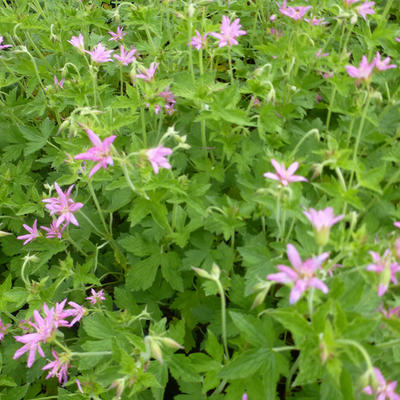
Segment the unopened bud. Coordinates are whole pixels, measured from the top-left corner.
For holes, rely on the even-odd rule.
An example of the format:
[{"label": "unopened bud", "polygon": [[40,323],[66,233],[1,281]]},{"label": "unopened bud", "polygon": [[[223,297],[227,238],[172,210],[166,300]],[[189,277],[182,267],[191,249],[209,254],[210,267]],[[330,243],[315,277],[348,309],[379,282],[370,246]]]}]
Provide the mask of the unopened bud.
[{"label": "unopened bud", "polygon": [[216,280],[218,280],[220,276],[220,269],[216,263],[213,263],[213,264],[211,272],[212,277]]},{"label": "unopened bud", "polygon": [[204,278],[213,280],[213,277],[206,271],[202,269],[194,267],[191,268],[200,276]]},{"label": "unopened bud", "polygon": [[191,4],[193,3],[189,4],[188,9],[188,14],[189,18],[192,18],[193,17],[195,12],[195,8],[193,4]]},{"label": "unopened bud", "polygon": [[161,342],[167,346],[176,349],[183,349],[184,347],[179,344],[179,343],[174,340],[170,338],[160,338]]},{"label": "unopened bud", "polygon": [[150,344],[151,352],[151,353],[155,359],[159,361],[162,365],[163,361],[162,356],[162,352],[160,346],[153,340],[152,339]]}]

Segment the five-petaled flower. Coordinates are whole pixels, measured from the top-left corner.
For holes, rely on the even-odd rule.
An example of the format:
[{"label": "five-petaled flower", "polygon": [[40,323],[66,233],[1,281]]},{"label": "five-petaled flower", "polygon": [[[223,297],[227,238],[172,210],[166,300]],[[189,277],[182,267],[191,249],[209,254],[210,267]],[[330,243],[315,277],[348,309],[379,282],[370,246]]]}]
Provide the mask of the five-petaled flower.
[{"label": "five-petaled flower", "polygon": [[400,265],[392,261],[392,253],[388,248],[382,257],[377,252],[371,251],[369,252],[372,258],[374,263],[367,266],[366,269],[369,271],[373,271],[380,274],[380,281],[378,287],[378,296],[380,297],[384,295],[388,288],[390,282],[397,284],[398,282],[396,275],[397,272],[400,272]]},{"label": "five-petaled flower", "polygon": [[138,79],[142,79],[146,81],[150,81],[152,80],[157,69],[159,65],[159,63],[155,63],[153,61],[150,65],[149,69],[141,68],[141,73],[136,75],[137,80]]},{"label": "five-petaled flower", "polygon": [[310,287],[313,287],[320,290],[324,293],[328,293],[328,288],[325,283],[320,280],[316,275],[316,271],[321,268],[321,264],[329,257],[329,253],[325,252],[314,258],[309,258],[303,262],[301,259],[297,250],[292,244],[287,244],[287,252],[288,258],[293,268],[291,268],[285,265],[278,265],[277,268],[282,272],[267,275],[267,280],[269,280],[284,284],[291,283],[295,283],[290,293],[290,304],[296,303],[304,292]]},{"label": "five-petaled flower", "polygon": [[296,21],[303,19],[308,10],[312,8],[311,6],[301,6],[293,7],[287,6],[287,0],[284,0],[282,4],[276,3],[278,7],[281,14],[289,17]]},{"label": "five-petaled flower", "polygon": [[348,65],[345,67],[348,74],[352,77],[357,79],[357,82],[361,81],[368,82],[370,79],[372,75],[373,70],[375,66],[375,61],[374,59],[370,65],[367,58],[364,54],[360,63],[359,69],[351,65]]},{"label": "five-petaled flower", "polygon": [[159,171],[159,167],[165,168],[167,169],[171,169],[171,166],[168,161],[168,160],[164,157],[170,155],[172,153],[172,149],[160,146],[158,146],[158,147],[146,150],[146,154],[147,156],[149,161],[151,162],[153,169],[157,175]]},{"label": "five-petaled flower", "polygon": [[104,291],[103,289],[102,289],[97,292],[92,288],[91,291],[91,296],[86,297],[86,300],[89,300],[91,304],[96,304],[97,302],[101,302],[105,300]]},{"label": "five-petaled flower", "polygon": [[117,26],[117,33],[115,33],[111,31],[107,32],[112,36],[109,40],[110,41],[122,41],[124,36],[128,33],[124,32],[123,31],[124,27]]},{"label": "five-petaled flower", "polygon": [[94,147],[90,148],[87,152],[76,155],[73,159],[80,160],[91,160],[97,163],[89,172],[89,178],[101,168],[107,169],[107,165],[113,165],[113,160],[111,156],[111,152],[110,147],[116,137],[115,135],[105,138],[103,142],[100,139],[91,129],[85,129],[88,135],[91,142],[93,143]]},{"label": "five-petaled flower", "polygon": [[231,24],[228,16],[222,16],[222,22],[220,28],[221,33],[211,32],[210,34],[215,38],[219,39],[219,47],[230,46],[238,44],[237,37],[248,34],[247,32],[241,29],[240,19],[236,18]]},{"label": "five-petaled flower", "polygon": [[374,378],[375,383],[371,388],[370,384],[363,389],[364,393],[371,395],[375,395],[377,400],[400,400],[400,396],[395,393],[396,385],[397,387],[397,381],[386,381],[381,372],[378,368],[373,368],[375,376],[375,380]]},{"label": "five-petaled flower", "polygon": [[135,53],[136,55],[136,49],[133,47],[132,46],[130,51],[127,51],[125,50],[123,45],[121,45],[120,50],[120,55],[116,54],[114,54],[114,58],[116,58],[122,65],[126,66],[133,62],[136,58]]},{"label": "five-petaled flower", "polygon": [[24,245],[28,243],[37,238],[40,234],[37,228],[37,219],[35,219],[32,228],[25,224],[23,224],[23,226],[29,233],[30,234],[22,235],[21,235],[16,238],[20,240],[24,240],[26,241],[22,244]]},{"label": "five-petaled flower", "polygon": [[383,60],[381,60],[381,56],[379,52],[378,53],[377,51],[376,56],[374,59],[375,64],[375,68],[381,71],[383,71],[388,69],[395,68],[398,66],[394,64],[389,64],[390,60],[390,57],[387,57]]},{"label": "five-petaled flower", "polygon": [[80,50],[81,51],[85,51],[84,48],[84,38],[82,34],[79,34],[79,36],[72,36],[72,37],[68,42],[76,48]]},{"label": "five-petaled flower", "polygon": [[62,235],[63,232],[68,224],[64,224],[63,226],[57,226],[57,225],[56,221],[52,221],[50,225],[50,227],[42,226],[40,227],[47,232],[46,234],[46,238],[56,238],[61,239]]},{"label": "five-petaled flower", "polygon": [[68,356],[64,353],[60,358],[56,352],[52,349],[52,353],[54,360],[45,365],[41,370],[47,370],[51,369],[51,370],[46,377],[47,380],[51,377],[58,377],[58,382],[64,386],[68,379],[68,375],[67,371],[70,366]]},{"label": "five-petaled flower", "polygon": [[92,51],[84,50],[84,51],[90,55],[93,62],[100,63],[108,62],[113,61],[111,57],[111,53],[115,50],[106,50],[106,48],[101,44],[103,43],[98,43],[93,49]]},{"label": "five-petaled flower", "polygon": [[79,202],[75,202],[70,198],[70,194],[74,185],[71,185],[65,193],[61,189],[55,181],[55,187],[58,197],[54,197],[47,199],[41,200],[45,203],[47,203],[45,207],[50,211],[50,215],[58,214],[58,218],[56,221],[56,227],[60,227],[60,225],[64,222],[67,224],[71,223],[79,227],[79,224],[75,217],[73,213],[80,209],[84,205]]},{"label": "five-petaled flower", "polygon": [[340,221],[345,215],[334,216],[333,209],[330,207],[328,207],[323,210],[318,211],[312,208],[308,212],[304,210],[304,213],[311,223],[314,229],[316,239],[319,245],[323,246],[326,245],[329,239],[330,229],[333,225]]},{"label": "five-petaled flower", "polygon": [[188,43],[188,46],[192,46],[194,48],[199,51],[199,50],[204,48],[206,44],[206,40],[209,33],[205,33],[203,36],[200,34],[198,30],[196,30],[196,35],[192,37],[190,43]]},{"label": "five-petaled flower", "polygon": [[276,171],[276,174],[268,172],[264,173],[264,177],[275,180],[279,181],[283,186],[287,186],[291,182],[303,181],[307,181],[306,177],[294,175],[295,171],[299,168],[299,163],[295,162],[290,165],[286,171],[284,164],[282,163],[279,164],[275,159],[271,159],[271,163],[274,167]]},{"label": "five-petaled flower", "polygon": [[375,14],[375,12],[372,8],[375,4],[375,2],[371,1],[365,1],[363,4],[358,6],[357,9],[358,13],[362,16],[364,20],[366,20],[366,16],[370,14]]}]

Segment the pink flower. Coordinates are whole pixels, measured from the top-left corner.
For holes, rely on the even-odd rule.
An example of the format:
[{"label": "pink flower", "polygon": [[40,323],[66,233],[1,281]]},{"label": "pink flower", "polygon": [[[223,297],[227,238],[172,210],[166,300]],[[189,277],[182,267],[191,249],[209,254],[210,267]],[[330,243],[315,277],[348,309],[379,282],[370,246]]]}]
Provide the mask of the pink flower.
[{"label": "pink flower", "polygon": [[136,75],[136,78],[145,80],[146,81],[150,81],[152,80],[157,69],[159,65],[159,63],[156,63],[152,62],[149,68],[149,69],[140,68],[142,73]]},{"label": "pink flower", "polygon": [[74,325],[76,322],[80,321],[83,316],[86,315],[87,311],[84,307],[74,302],[71,301],[67,303],[73,308],[65,311],[70,315],[68,316],[74,316],[75,318],[70,322],[68,326],[70,327]]},{"label": "pink flower", "polygon": [[63,232],[68,224],[64,224],[63,226],[57,226],[57,225],[56,221],[52,221],[50,227],[42,226],[40,227],[47,232],[46,234],[46,238],[56,238],[61,239],[62,235]]},{"label": "pink flower", "polygon": [[49,308],[45,302],[43,306],[43,311],[46,317],[51,314],[52,316],[54,328],[58,328],[60,326],[69,326],[69,321],[68,321],[64,319],[70,316],[69,310],[64,310],[64,309],[67,299],[65,299],[60,303],[56,303],[55,308],[53,307],[49,309]]},{"label": "pink flower", "polygon": [[322,102],[323,98],[320,93],[321,92],[318,92],[315,99],[316,104],[318,104],[321,100]]},{"label": "pink flower", "polygon": [[158,174],[159,170],[159,166],[160,167],[167,169],[171,169],[171,166],[168,161],[168,160],[164,157],[170,155],[172,153],[172,149],[163,147],[162,146],[158,146],[158,147],[150,149],[146,151],[147,156],[152,165],[153,169],[156,174]]},{"label": "pink flower", "polygon": [[308,23],[309,23],[313,26],[323,25],[327,24],[327,23],[324,18],[321,18],[319,19],[314,16],[313,15],[311,20],[306,18],[304,20]]},{"label": "pink flower", "polygon": [[356,78],[357,78],[357,81],[362,81],[366,82],[370,80],[375,64],[375,60],[373,60],[371,64],[368,63],[368,59],[364,54],[360,63],[360,67],[358,68],[355,67],[351,65],[349,65],[345,67],[347,72],[351,77]]},{"label": "pink flower", "polygon": [[376,384],[372,387],[368,385],[363,389],[364,393],[371,395],[375,395],[377,400],[400,400],[400,396],[394,392],[397,385],[397,381],[390,382],[385,380],[381,372],[378,368],[374,368],[375,377],[377,385]]},{"label": "pink flower", "polygon": [[98,301],[100,302],[105,300],[105,297],[102,289],[97,292],[92,288],[91,291],[92,296],[87,297],[86,300],[90,300],[91,305],[92,304],[96,304]]},{"label": "pink flower", "polygon": [[22,244],[25,245],[35,239],[40,236],[40,234],[37,228],[37,220],[36,218],[31,229],[27,224],[23,224],[23,227],[30,233],[28,234],[19,236],[16,238],[20,240],[24,240],[26,241]]},{"label": "pink flower", "polygon": [[400,43],[400,36],[398,36],[395,40]]},{"label": "pink flower", "polygon": [[114,58],[116,58],[119,62],[125,66],[129,65],[131,63],[135,60],[136,60],[135,53],[136,55],[136,49],[133,47],[131,47],[131,49],[129,52],[125,50],[123,45],[121,45],[120,50],[120,55],[115,55],[114,53]]},{"label": "pink flower", "polygon": [[348,7],[355,3],[361,1],[359,0],[344,0],[344,4],[347,8]]},{"label": "pink flower", "polygon": [[283,163],[279,164],[275,159],[271,159],[271,163],[274,167],[276,171],[276,174],[268,172],[264,173],[264,177],[275,180],[279,181],[283,186],[287,186],[290,182],[304,181],[308,181],[305,177],[294,175],[295,171],[298,169],[299,163],[297,162],[292,163],[286,171],[285,167]]},{"label": "pink flower", "polygon": [[325,57],[329,56],[329,53],[322,53],[322,49],[319,49],[316,54],[315,56],[318,58],[323,57]]},{"label": "pink flower", "polygon": [[274,14],[272,14],[269,19],[272,23],[274,20],[276,20],[276,15]]},{"label": "pink flower", "polygon": [[373,61],[376,69],[383,71],[388,69],[395,68],[398,66],[394,64],[389,64],[390,60],[390,57],[387,57],[383,60],[381,60],[381,57],[379,52],[377,52],[376,56]]},{"label": "pink flower", "polygon": [[108,62],[113,61],[111,58],[111,54],[114,50],[106,50],[106,48],[101,44],[103,43],[98,43],[93,49],[92,51],[83,50],[90,55],[93,62],[100,63]]},{"label": "pink flower", "polygon": [[6,48],[12,47],[12,45],[2,45],[4,37],[3,39],[3,36],[0,36],[0,50],[2,50]]},{"label": "pink flower", "polygon": [[357,9],[358,13],[362,16],[365,21],[366,19],[366,15],[371,14],[375,14],[375,11],[370,7],[374,6],[375,2],[371,1],[365,1],[362,5],[358,6]]},{"label": "pink flower", "polygon": [[115,33],[111,31],[107,32],[112,36],[109,40],[110,41],[114,41],[123,40],[123,36],[124,36],[128,33],[123,32],[124,27],[117,26],[117,33]]},{"label": "pink flower", "polygon": [[267,280],[269,280],[284,284],[291,283],[295,283],[290,294],[290,304],[296,303],[304,292],[310,287],[313,287],[320,290],[324,293],[328,293],[328,288],[325,283],[316,277],[316,271],[321,268],[321,264],[329,257],[329,253],[326,252],[315,258],[310,258],[303,262],[302,261],[296,248],[292,244],[287,244],[287,254],[290,262],[293,268],[283,265],[278,265],[277,268],[282,272],[267,275]]},{"label": "pink flower", "polygon": [[324,79],[327,79],[333,77],[333,71],[325,73],[322,74],[324,75],[322,75]]},{"label": "pink flower", "polygon": [[80,226],[73,213],[80,209],[84,205],[81,203],[76,203],[70,198],[70,194],[74,185],[71,185],[65,193],[64,193],[55,181],[55,187],[59,197],[55,197],[47,199],[41,200],[45,203],[47,203],[45,207],[50,211],[50,216],[55,214],[59,216],[56,222],[56,226],[58,227],[64,222],[67,224],[71,223],[77,226]]},{"label": "pink flower", "polygon": [[395,253],[397,258],[400,259],[400,237],[398,237],[395,242]]},{"label": "pink flower", "polygon": [[199,51],[201,49],[205,47],[206,43],[207,35],[208,37],[209,33],[205,33],[202,37],[198,30],[196,30],[196,35],[192,37],[190,43],[188,43],[188,46],[191,46]]},{"label": "pink flower", "polygon": [[210,34],[215,38],[219,39],[219,47],[229,46],[230,47],[233,45],[238,45],[238,41],[235,39],[239,36],[246,35],[247,33],[246,31],[239,29],[241,28],[240,19],[238,18],[234,20],[231,25],[229,17],[225,16],[222,16],[222,22],[220,28],[221,33],[211,32]]},{"label": "pink flower", "polygon": [[113,165],[113,160],[110,153],[111,152],[110,147],[116,137],[115,135],[105,138],[102,143],[100,139],[91,129],[85,129],[88,135],[91,142],[93,143],[94,147],[90,148],[87,152],[76,155],[73,159],[82,160],[91,160],[97,163],[89,172],[89,178],[101,168],[107,169],[107,165]]},{"label": "pink flower", "polygon": [[176,102],[175,97],[175,95],[170,91],[170,87],[168,86],[165,90],[159,93],[159,96],[164,99],[166,103],[164,107],[168,114],[170,115],[174,112],[175,112],[174,106]]},{"label": "pink flower", "polygon": [[80,35],[78,37],[74,36],[68,42],[76,48],[80,50],[80,51],[84,51],[84,39],[82,34],[78,34]]},{"label": "pink flower", "polygon": [[388,307],[390,308],[386,311],[382,306],[382,303],[379,308],[379,310],[385,318],[389,319],[393,317],[394,316],[399,317],[400,306],[392,308],[393,307]]},{"label": "pink flower", "polygon": [[396,221],[395,223],[394,221],[394,226],[400,229],[400,221]]},{"label": "pink flower", "polygon": [[52,354],[55,360],[50,362],[43,367],[42,370],[47,370],[51,369],[51,370],[46,377],[47,380],[51,377],[58,377],[59,383],[63,385],[63,387],[68,380],[68,375],[67,371],[70,366],[69,361],[68,363],[68,358],[64,357],[60,359],[57,353],[53,350],[52,349]]},{"label": "pink flower", "polygon": [[65,81],[65,79],[61,79],[59,82],[56,75],[54,75],[54,85],[57,87],[58,86],[63,89],[63,85]]},{"label": "pink flower", "polygon": [[36,333],[29,333],[22,336],[13,336],[17,341],[25,344],[24,346],[17,350],[12,359],[17,359],[27,352],[29,351],[27,366],[29,369],[32,366],[36,356],[36,350],[43,357],[45,356],[40,344],[46,342],[52,335],[55,329],[53,321],[53,314],[50,309],[50,313],[44,319],[36,309],[34,315],[35,323],[30,322],[30,324],[36,331]]},{"label": "pink flower", "polygon": [[314,229],[316,238],[318,244],[322,246],[326,245],[329,239],[330,228],[344,217],[344,215],[340,215],[336,217],[334,217],[333,209],[330,207],[328,207],[323,210],[318,211],[311,208],[308,212],[304,210],[304,213],[311,223]]},{"label": "pink flower", "polygon": [[12,325],[10,324],[4,325],[1,319],[0,320],[0,343],[3,340],[7,329]]},{"label": "pink flower", "polygon": [[279,8],[280,13],[289,17],[296,21],[301,20],[305,15],[308,10],[312,8],[311,6],[307,6],[287,7],[287,2],[288,1],[284,0],[282,6],[277,3],[276,4]]},{"label": "pink flower", "polygon": [[398,282],[396,275],[397,272],[400,272],[400,266],[396,263],[392,263],[392,253],[388,248],[382,257],[376,252],[371,251],[369,252],[373,260],[374,264],[371,264],[366,267],[367,270],[376,272],[381,275],[380,278],[380,282],[378,288],[378,296],[380,297],[384,295],[388,288],[390,282],[397,284]]}]

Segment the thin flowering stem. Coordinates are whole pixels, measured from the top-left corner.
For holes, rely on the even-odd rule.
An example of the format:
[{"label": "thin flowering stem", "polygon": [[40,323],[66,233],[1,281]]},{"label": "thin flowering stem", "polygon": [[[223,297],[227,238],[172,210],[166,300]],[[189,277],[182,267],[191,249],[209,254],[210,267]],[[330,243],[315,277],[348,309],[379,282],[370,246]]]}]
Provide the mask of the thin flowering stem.
[{"label": "thin flowering stem", "polygon": [[[189,66],[190,72],[192,79],[193,82],[195,82],[195,77],[194,72],[193,61],[192,46],[190,45],[188,46],[189,50]],[[192,16],[189,16],[188,21],[188,34],[189,44],[191,40],[193,27],[192,26]]]},{"label": "thin flowering stem", "polygon": [[353,347],[357,348],[362,355],[366,363],[368,370],[371,371],[373,370],[373,366],[369,355],[365,348],[356,341],[349,339],[339,339],[335,342],[337,343],[345,345],[353,346]]},{"label": "thin flowering stem", "polygon": [[228,46],[228,53],[229,69],[229,73],[232,86],[234,83],[233,71],[232,64],[231,48],[232,47]]},{"label": "thin flowering stem", "polygon": [[69,354],[73,357],[87,357],[100,356],[111,355],[114,353],[111,351],[100,351],[98,352],[72,352]]},{"label": "thin flowering stem", "polygon": [[109,234],[108,228],[104,218],[103,212],[100,205],[94,190],[90,180],[89,179],[88,184],[89,190],[91,195],[94,202],[100,218],[102,222],[103,226],[105,230],[106,236],[110,235]]},{"label": "thin flowering stem", "polygon": [[354,166],[357,161],[357,157],[358,149],[360,142],[363,129],[371,98],[370,93],[370,87],[368,86],[367,98],[366,103],[364,107],[357,135],[353,153],[353,168],[350,177],[349,184],[349,188],[351,188],[354,176],[354,172],[355,170]]},{"label": "thin flowering stem", "polygon": [[218,287],[219,295],[220,293],[221,305],[221,323],[222,337],[224,349],[224,356],[226,361],[228,361],[230,357],[229,358],[229,354],[227,342],[227,337],[226,316],[226,303],[224,289],[219,279],[215,279],[215,281]]}]

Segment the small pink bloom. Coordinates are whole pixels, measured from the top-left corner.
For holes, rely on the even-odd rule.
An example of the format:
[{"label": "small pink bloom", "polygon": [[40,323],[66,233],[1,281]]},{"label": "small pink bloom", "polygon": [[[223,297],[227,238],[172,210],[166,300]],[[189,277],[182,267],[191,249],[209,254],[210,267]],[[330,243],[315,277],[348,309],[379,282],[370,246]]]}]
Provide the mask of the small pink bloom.
[{"label": "small pink bloom", "polygon": [[368,59],[364,54],[360,63],[359,69],[351,65],[349,65],[345,67],[348,74],[352,77],[357,79],[357,81],[365,81],[363,82],[369,81],[372,75],[373,70],[375,66],[375,60],[373,60],[371,64],[368,63]]},{"label": "small pink bloom", "polygon": [[393,317],[394,316],[399,317],[400,306],[392,308],[393,307],[389,307],[388,311],[384,309],[381,304],[379,308],[379,310],[385,318],[389,319]]},{"label": "small pink bloom", "polygon": [[310,208],[309,212],[304,211],[304,213],[311,223],[316,231],[320,231],[322,230],[329,229],[335,224],[345,217],[344,215],[340,215],[335,218],[332,207],[328,207],[318,211],[314,209]]},{"label": "small pink bloom", "polygon": [[62,234],[65,229],[67,225],[67,224],[62,225],[64,226],[57,226],[57,225],[56,221],[52,221],[50,227],[42,226],[40,227],[47,232],[46,234],[46,238],[56,238],[60,239],[62,238]]},{"label": "small pink bloom", "polygon": [[59,383],[63,385],[63,387],[68,380],[68,375],[67,371],[70,366],[68,360],[63,357],[60,359],[57,353],[53,350],[52,349],[52,354],[55,360],[50,362],[43,367],[42,370],[47,370],[51,369],[51,370],[46,377],[47,380],[51,377],[58,377],[58,379]]},{"label": "small pink bloom", "polygon": [[269,19],[270,19],[271,23],[272,22],[276,20],[276,15],[274,14],[272,14]]},{"label": "small pink bloom", "polygon": [[248,400],[248,398],[247,393],[244,393],[241,400]]},{"label": "small pink bloom", "polygon": [[400,265],[392,262],[392,253],[388,248],[382,257],[376,252],[371,251],[369,252],[373,260],[374,264],[370,264],[365,268],[369,271],[373,271],[380,274],[380,281],[378,287],[378,295],[379,297],[383,296],[386,292],[388,288],[390,282],[397,284],[398,282],[396,275],[397,272],[400,272]]},{"label": "small pink bloom", "polygon": [[375,11],[370,7],[374,6],[375,2],[371,1],[365,1],[362,5],[358,6],[357,9],[358,13],[362,16],[365,21],[366,19],[366,15],[371,14],[375,14]]},{"label": "small pink bloom", "polygon": [[121,45],[120,50],[120,55],[115,55],[114,53],[114,58],[116,58],[122,65],[126,66],[133,62],[135,59],[136,61],[135,53],[136,55],[136,49],[133,47],[131,47],[131,49],[129,52],[125,50],[123,45]]},{"label": "small pink bloom", "polygon": [[305,177],[294,175],[295,171],[299,168],[299,163],[297,162],[292,163],[286,171],[284,164],[282,163],[279,164],[275,159],[271,159],[271,163],[276,170],[276,174],[268,172],[264,173],[264,177],[275,180],[279,181],[282,185],[286,186],[290,183],[293,182],[304,181],[308,181]]},{"label": "small pink bloom", "polygon": [[[274,28],[271,28],[270,30],[270,34],[273,36],[281,37],[283,36],[283,32]],[[278,57],[275,56],[271,56],[275,59]]]},{"label": "small pink bloom", "polygon": [[158,147],[150,149],[146,151],[147,156],[152,165],[153,169],[156,174],[158,174],[159,170],[159,166],[160,167],[167,169],[171,169],[171,166],[168,161],[168,160],[164,157],[170,155],[172,153],[172,149],[163,147],[162,146],[158,146]]},{"label": "small pink bloom", "polygon": [[308,10],[312,8],[311,6],[301,6],[293,7],[287,6],[287,0],[284,0],[282,5],[276,2],[276,4],[279,8],[280,13],[289,17],[296,21],[303,19]]},{"label": "small pink bloom", "polygon": [[78,37],[74,36],[68,42],[76,48],[80,50],[80,51],[84,51],[84,39],[82,34],[78,34],[80,35]]},{"label": "small pink bloom", "polygon": [[58,328],[60,326],[69,326],[69,321],[68,321],[64,319],[70,316],[70,315],[68,311],[64,309],[67,299],[65,299],[60,303],[56,303],[55,307],[49,308],[45,302],[43,306],[43,311],[46,317],[49,315],[53,316],[52,317],[54,328]]},{"label": "small pink bloom", "polygon": [[398,36],[395,40],[400,43],[400,36]]},{"label": "small pink bloom", "polygon": [[37,228],[37,220],[36,218],[31,229],[27,224],[23,224],[23,227],[30,233],[28,234],[19,236],[16,238],[20,240],[24,240],[26,241],[22,244],[25,245],[35,239],[40,236],[40,234]]},{"label": "small pink bloom", "polygon": [[379,52],[377,52],[376,56],[373,61],[375,64],[375,68],[381,71],[387,70],[388,69],[395,68],[398,66],[394,64],[389,64],[390,60],[390,57],[387,57],[383,60],[381,60],[381,57]]},{"label": "small pink bloom", "polygon": [[54,75],[54,85],[57,87],[58,86],[63,89],[63,85],[65,81],[65,79],[61,79],[59,82],[56,75]]},{"label": "small pink bloom", "polygon": [[323,98],[320,93],[321,92],[318,92],[315,99],[316,104],[318,104],[321,100],[322,102]]},{"label": "small pink bloom", "polygon": [[323,73],[323,75],[322,75],[324,79],[327,79],[333,77],[333,71],[329,71],[331,72]]},{"label": "small pink bloom", "polygon": [[205,33],[204,36],[201,35],[197,29],[196,31],[196,35],[192,37],[190,43],[188,43],[188,46],[192,46],[194,48],[199,51],[199,50],[204,48],[206,44],[206,40],[209,33]]},{"label": "small pink bloom", "polygon": [[79,322],[84,315],[86,315],[87,311],[84,307],[74,302],[71,301],[67,303],[73,308],[65,311],[70,315],[68,316],[74,316],[75,318],[70,322],[68,326],[71,327],[77,322]]},{"label": "small pink bloom", "polygon": [[4,37],[3,39],[3,36],[0,36],[0,50],[4,50],[3,49],[12,47],[12,45],[2,45]]},{"label": "small pink bloom", "polygon": [[91,56],[92,61],[97,63],[112,62],[111,54],[114,50],[106,50],[106,48],[101,44],[103,43],[98,43],[93,49],[92,51],[83,50]]},{"label": "small pink bloom", "polygon": [[96,304],[97,302],[101,302],[105,300],[105,297],[102,289],[97,292],[92,288],[91,291],[92,296],[87,297],[86,300],[90,300],[91,305],[92,304]]},{"label": "small pink bloom", "polygon": [[222,22],[220,28],[221,33],[211,32],[210,34],[215,38],[219,39],[219,47],[222,47],[236,45],[238,44],[237,37],[248,34],[247,32],[241,29],[240,19],[238,18],[234,20],[231,25],[229,16],[222,16]]},{"label": "small pink bloom", "polygon": [[[165,90],[159,93],[159,96],[164,99],[166,103],[164,107],[168,114],[170,115],[177,110],[174,109],[174,105],[176,104],[175,95],[170,91],[170,87],[168,86]],[[157,110],[156,115],[158,112]]]},{"label": "small pink bloom", "polygon": [[304,20],[308,23],[309,23],[314,26],[323,25],[327,24],[327,23],[324,18],[321,18],[319,19],[314,16],[310,15],[312,16],[312,18],[311,20],[306,18]]},{"label": "small pink bloom", "polygon": [[395,223],[394,221],[394,226],[400,229],[400,221],[396,221]]},{"label": "small pink bloom", "polygon": [[73,213],[80,209],[84,205],[81,203],[76,203],[70,198],[70,194],[74,185],[71,185],[65,193],[64,193],[55,181],[55,186],[57,193],[59,197],[54,197],[47,199],[42,200],[42,202],[47,203],[45,207],[50,211],[50,216],[55,214],[59,216],[56,222],[56,226],[58,227],[64,222],[67,224],[71,223],[77,226],[80,226]]},{"label": "small pink bloom", "polygon": [[124,36],[128,33],[123,32],[124,27],[119,27],[118,25],[117,29],[117,33],[115,33],[111,31],[107,32],[112,36],[109,40],[110,41],[116,41],[120,40],[121,41],[123,40],[123,36]]},{"label": "small pink bloom", "polygon": [[374,368],[375,377],[375,381],[372,387],[368,385],[362,390],[367,394],[376,396],[376,400],[400,400],[400,396],[394,392],[397,385],[397,381],[386,381],[381,372],[378,368]]},{"label": "small pink bloom", "polygon": [[90,148],[87,152],[76,155],[73,159],[82,160],[91,160],[97,163],[91,170],[89,173],[89,177],[91,177],[101,168],[107,169],[107,165],[113,165],[113,160],[111,156],[111,152],[110,147],[116,137],[115,135],[105,138],[102,143],[100,139],[91,129],[85,129],[88,135],[91,142],[93,143],[94,147]]},{"label": "small pink bloom", "polygon": [[321,268],[321,264],[329,257],[329,253],[326,252],[314,258],[310,258],[303,262],[296,248],[292,244],[287,244],[287,254],[292,267],[292,268],[285,265],[278,265],[277,268],[282,272],[267,275],[267,280],[269,280],[284,284],[295,283],[290,294],[290,304],[296,303],[304,292],[310,287],[313,287],[320,290],[324,293],[328,293],[328,288],[325,283],[316,277],[316,271]]},{"label": "small pink bloom", "polygon": [[33,365],[36,355],[36,351],[43,357],[45,356],[40,344],[45,343],[52,335],[55,329],[52,310],[49,310],[49,313],[44,319],[36,309],[33,314],[34,314],[35,323],[29,322],[29,325],[37,331],[34,333],[29,333],[22,336],[13,336],[17,341],[24,344],[24,346],[17,350],[14,355],[12,359],[17,359],[27,352],[29,351],[27,366],[29,368]]},{"label": "small pink bloom", "polygon": [[316,54],[315,56],[318,58],[325,57],[329,56],[329,53],[322,53],[322,49],[319,49]]},{"label": "small pink bloom", "polygon": [[1,319],[0,320],[0,343],[3,340],[7,329],[11,326],[10,324],[4,325]]},{"label": "small pink bloom", "polygon": [[141,73],[136,75],[137,80],[138,79],[142,79],[146,81],[150,81],[152,80],[157,69],[159,65],[159,63],[155,63],[153,61],[150,65],[149,69],[147,69],[141,68]]}]

